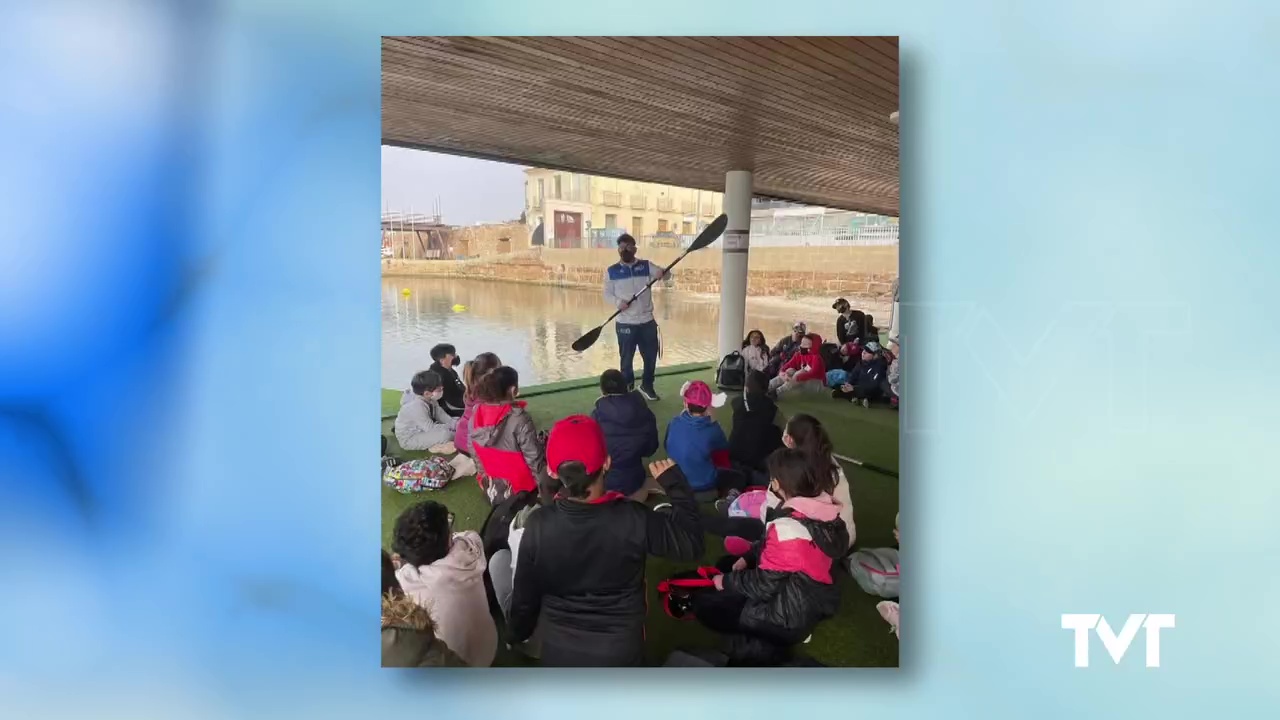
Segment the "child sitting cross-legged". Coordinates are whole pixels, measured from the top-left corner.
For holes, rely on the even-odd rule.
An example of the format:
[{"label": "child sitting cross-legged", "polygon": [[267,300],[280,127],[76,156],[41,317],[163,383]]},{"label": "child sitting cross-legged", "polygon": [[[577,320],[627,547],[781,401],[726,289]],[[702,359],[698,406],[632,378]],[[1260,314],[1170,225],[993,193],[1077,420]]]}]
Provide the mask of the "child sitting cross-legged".
[{"label": "child sitting cross-legged", "polygon": [[606,488],[643,502],[652,491],[661,492],[655,481],[647,482],[643,459],[657,452],[659,445],[656,417],[640,393],[629,391],[623,374],[618,369],[610,369],[601,374],[600,383],[602,395],[597,401],[591,415],[603,431],[611,464],[606,476]]},{"label": "child sitting cross-legged", "polygon": [[424,450],[452,440],[458,421],[447,413],[439,403],[444,393],[443,382],[438,373],[427,370],[413,375],[410,388],[402,394],[400,409],[395,420],[394,432],[401,449],[415,451]]},{"label": "child sitting cross-legged", "polygon": [[769,391],[776,397],[795,390],[821,391],[825,389],[826,370],[824,361],[819,353],[820,338],[811,334],[801,338],[798,350],[781,366],[778,376],[770,382]]},{"label": "child sitting cross-legged", "polygon": [[816,477],[805,452],[784,447],[771,455],[767,463],[771,479],[769,490],[780,498],[782,504],[768,511],[764,537],[745,557],[724,557],[717,565],[724,573],[715,577],[715,589],[693,595],[693,614],[705,627],[724,635],[731,666],[778,665],[790,659],[793,646],[805,642],[820,621],[836,615],[841,595],[832,575],[833,563],[847,552],[849,535],[831,495],[821,489],[830,481]]},{"label": "child sitting cross-legged", "polygon": [[731,467],[728,439],[720,426],[710,414],[712,408],[723,406],[727,398],[723,393],[714,394],[704,381],[693,381],[685,384],[681,393],[685,410],[669,422],[663,442],[667,453],[682,469],[700,502],[710,502],[732,490],[742,490],[746,484],[746,476]]}]

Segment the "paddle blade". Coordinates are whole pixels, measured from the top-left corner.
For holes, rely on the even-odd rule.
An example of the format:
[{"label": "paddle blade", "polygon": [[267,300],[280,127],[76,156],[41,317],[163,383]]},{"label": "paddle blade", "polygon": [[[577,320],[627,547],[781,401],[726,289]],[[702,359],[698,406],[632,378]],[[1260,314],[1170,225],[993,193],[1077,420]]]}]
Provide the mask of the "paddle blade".
[{"label": "paddle blade", "polygon": [[574,341],[571,345],[573,350],[580,353],[589,348],[599,339],[603,326],[598,326]]},{"label": "paddle blade", "polygon": [[721,214],[706,227],[690,245],[687,252],[692,252],[703,249],[711,244],[721,236],[726,228],[728,219],[726,214]]}]

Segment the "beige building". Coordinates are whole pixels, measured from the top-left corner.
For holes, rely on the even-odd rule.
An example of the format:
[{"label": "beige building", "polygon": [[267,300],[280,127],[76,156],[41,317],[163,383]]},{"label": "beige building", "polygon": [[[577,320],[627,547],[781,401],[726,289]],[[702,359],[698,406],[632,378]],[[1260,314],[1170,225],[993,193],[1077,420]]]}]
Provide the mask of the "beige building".
[{"label": "beige building", "polygon": [[547,246],[565,248],[612,247],[618,234],[629,232],[644,247],[676,246],[681,235],[693,235],[723,211],[723,193],[551,170],[531,168],[525,171],[525,219],[537,244],[536,228],[542,226],[542,243]]}]

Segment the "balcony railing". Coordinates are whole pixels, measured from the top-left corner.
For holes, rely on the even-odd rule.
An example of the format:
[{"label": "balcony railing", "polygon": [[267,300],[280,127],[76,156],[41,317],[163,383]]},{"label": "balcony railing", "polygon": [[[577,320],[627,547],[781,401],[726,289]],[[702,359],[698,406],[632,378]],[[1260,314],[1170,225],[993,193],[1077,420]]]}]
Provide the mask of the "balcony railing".
[{"label": "balcony railing", "polygon": [[544,203],[542,197],[534,197],[531,203],[531,208],[535,210],[542,209]]},{"label": "balcony railing", "polygon": [[606,191],[602,193],[602,204],[606,206],[615,207],[622,207],[622,193]]},{"label": "balcony railing", "polygon": [[648,205],[646,195],[641,194],[639,195],[630,195],[630,208],[642,210],[646,209]]},{"label": "balcony railing", "polygon": [[685,214],[692,214],[696,212],[697,206],[696,201],[690,200],[684,200],[681,204],[681,212]]},{"label": "balcony railing", "polygon": [[670,212],[674,211],[674,199],[667,197],[659,197],[657,200],[657,210],[663,212]]}]

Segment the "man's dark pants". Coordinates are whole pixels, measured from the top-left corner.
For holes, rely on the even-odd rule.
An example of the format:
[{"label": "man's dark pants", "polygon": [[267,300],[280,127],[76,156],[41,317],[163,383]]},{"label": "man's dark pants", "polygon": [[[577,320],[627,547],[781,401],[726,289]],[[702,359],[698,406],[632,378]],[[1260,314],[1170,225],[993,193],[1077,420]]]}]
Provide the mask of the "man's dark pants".
[{"label": "man's dark pants", "polygon": [[641,387],[648,390],[654,390],[654,376],[658,351],[658,327],[656,321],[652,320],[642,324],[631,324],[617,323],[616,327],[621,359],[620,369],[628,386],[635,382],[633,363],[635,352],[639,350],[643,366]]}]

